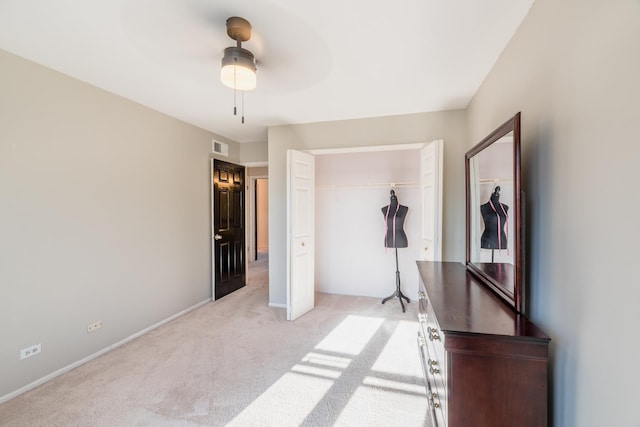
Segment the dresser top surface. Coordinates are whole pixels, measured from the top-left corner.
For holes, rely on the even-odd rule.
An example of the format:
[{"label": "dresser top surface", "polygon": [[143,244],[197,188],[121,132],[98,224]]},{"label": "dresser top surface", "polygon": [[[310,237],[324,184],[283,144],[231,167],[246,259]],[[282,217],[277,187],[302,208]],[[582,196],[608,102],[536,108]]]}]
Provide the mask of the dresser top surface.
[{"label": "dresser top surface", "polygon": [[455,262],[440,262],[418,261],[417,265],[421,279],[441,330],[450,333],[494,335],[533,340],[549,341],[548,337],[537,327],[523,315],[517,313],[510,307],[503,302],[469,272],[463,264]]}]

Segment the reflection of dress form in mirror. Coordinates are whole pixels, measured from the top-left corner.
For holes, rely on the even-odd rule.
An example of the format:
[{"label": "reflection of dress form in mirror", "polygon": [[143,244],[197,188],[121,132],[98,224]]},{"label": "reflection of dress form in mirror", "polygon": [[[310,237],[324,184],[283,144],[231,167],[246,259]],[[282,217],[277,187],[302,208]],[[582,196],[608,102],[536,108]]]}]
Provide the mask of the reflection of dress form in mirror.
[{"label": "reflection of dress form in mirror", "polygon": [[508,237],[505,230],[508,228],[508,206],[499,201],[500,193],[500,186],[496,186],[488,202],[480,206],[481,213],[484,223],[484,230],[481,236],[481,249],[492,249],[492,262],[494,261],[493,256],[494,250],[502,250],[507,249],[507,243]]},{"label": "reflection of dress form in mirror", "polygon": [[391,295],[383,300],[382,304],[396,297],[398,298],[402,307],[402,311],[405,312],[405,308],[402,300],[404,299],[408,303],[411,301],[402,293],[401,288],[400,275],[398,265],[398,255],[397,248],[404,248],[408,247],[408,242],[407,237],[403,229],[404,220],[408,211],[408,207],[399,204],[395,191],[391,189],[390,194],[390,203],[381,209],[385,219],[385,248],[395,248],[396,274],[396,291]]}]

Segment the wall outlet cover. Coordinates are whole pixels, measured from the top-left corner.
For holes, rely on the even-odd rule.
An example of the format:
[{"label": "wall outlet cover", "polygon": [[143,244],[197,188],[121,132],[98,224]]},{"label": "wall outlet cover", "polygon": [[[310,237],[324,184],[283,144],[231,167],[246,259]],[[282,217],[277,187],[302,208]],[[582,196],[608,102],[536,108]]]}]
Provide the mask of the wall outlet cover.
[{"label": "wall outlet cover", "polygon": [[39,343],[20,350],[20,360],[24,360],[25,359],[41,353],[42,349],[41,344]]},{"label": "wall outlet cover", "polygon": [[103,321],[99,320],[92,323],[87,326],[87,331],[88,333],[93,332],[98,329],[102,328],[102,322]]}]

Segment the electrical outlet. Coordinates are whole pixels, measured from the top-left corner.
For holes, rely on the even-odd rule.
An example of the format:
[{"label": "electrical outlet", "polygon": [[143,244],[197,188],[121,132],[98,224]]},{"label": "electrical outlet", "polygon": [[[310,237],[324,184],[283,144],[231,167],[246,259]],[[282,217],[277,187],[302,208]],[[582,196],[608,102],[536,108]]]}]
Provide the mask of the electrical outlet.
[{"label": "electrical outlet", "polygon": [[25,348],[20,351],[20,360],[22,360],[33,356],[38,354],[42,352],[41,344],[39,343],[26,348]]},{"label": "electrical outlet", "polygon": [[102,328],[102,322],[103,321],[99,320],[88,325],[87,330],[88,333],[93,332],[98,329]]}]

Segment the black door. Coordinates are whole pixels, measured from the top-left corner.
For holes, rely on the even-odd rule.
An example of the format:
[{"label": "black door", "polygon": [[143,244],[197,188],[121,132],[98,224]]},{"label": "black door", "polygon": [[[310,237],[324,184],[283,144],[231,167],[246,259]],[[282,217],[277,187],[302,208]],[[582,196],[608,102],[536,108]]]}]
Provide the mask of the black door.
[{"label": "black door", "polygon": [[215,159],[214,164],[214,229],[215,289],[215,299],[218,299],[240,288],[245,286],[245,263],[244,194],[244,167]]}]

